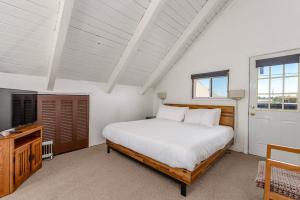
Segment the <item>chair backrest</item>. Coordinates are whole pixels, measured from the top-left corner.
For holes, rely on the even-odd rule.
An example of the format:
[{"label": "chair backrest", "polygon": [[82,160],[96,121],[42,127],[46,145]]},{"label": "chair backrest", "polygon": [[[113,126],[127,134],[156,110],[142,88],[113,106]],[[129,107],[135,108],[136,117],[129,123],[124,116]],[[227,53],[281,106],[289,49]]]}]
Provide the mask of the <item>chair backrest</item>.
[{"label": "chair backrest", "polygon": [[[271,159],[271,154],[272,150],[277,150],[292,153],[300,154],[300,149],[299,149],[288,147],[278,145],[268,144],[267,149],[267,156],[265,169],[265,173],[264,196],[264,200],[268,200],[272,199],[277,200],[289,200],[292,198],[288,198],[292,196],[296,197],[293,199],[300,199],[300,170],[300,166],[292,164],[282,162],[274,160]],[[271,191],[271,177],[275,177],[278,178],[289,179],[294,179],[287,182],[292,183],[296,185],[286,185],[285,189],[287,191],[283,191],[280,195],[280,193],[276,193]],[[278,174],[279,173],[284,173],[285,177],[277,175],[274,174],[272,168],[273,168],[274,166]],[[280,184],[274,184],[275,179],[274,181],[272,178],[273,187],[272,188]],[[280,187],[275,191],[282,191]],[[292,173],[295,173],[292,175],[288,175]],[[298,172],[299,176],[297,176]],[[271,172],[272,169],[272,173]]]}]

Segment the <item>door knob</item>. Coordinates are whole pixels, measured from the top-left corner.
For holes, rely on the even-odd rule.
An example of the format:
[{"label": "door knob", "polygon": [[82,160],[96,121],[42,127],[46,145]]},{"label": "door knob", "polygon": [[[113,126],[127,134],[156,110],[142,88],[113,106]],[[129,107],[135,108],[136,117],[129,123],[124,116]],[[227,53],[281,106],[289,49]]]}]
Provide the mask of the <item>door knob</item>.
[{"label": "door knob", "polygon": [[250,113],[251,116],[255,116],[255,113],[253,112]]}]

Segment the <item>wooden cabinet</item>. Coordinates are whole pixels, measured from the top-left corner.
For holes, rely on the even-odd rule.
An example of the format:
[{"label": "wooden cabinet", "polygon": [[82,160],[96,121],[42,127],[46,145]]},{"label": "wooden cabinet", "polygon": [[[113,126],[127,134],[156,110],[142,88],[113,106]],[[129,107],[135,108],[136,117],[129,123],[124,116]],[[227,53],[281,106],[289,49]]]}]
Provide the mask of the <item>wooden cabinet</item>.
[{"label": "wooden cabinet", "polygon": [[9,155],[10,147],[10,141],[8,140],[2,140],[4,141],[0,141],[0,197],[6,195],[4,194],[8,194],[10,190],[9,184],[5,184],[5,183],[9,183],[10,177],[10,170],[9,166],[10,160],[10,153]]},{"label": "wooden cabinet", "polygon": [[25,127],[6,137],[0,137],[0,197],[4,196],[15,191],[24,181],[36,171],[42,167],[42,126],[36,125],[32,125]]},{"label": "wooden cabinet", "polygon": [[24,145],[15,150],[14,157],[14,185],[17,187],[25,180],[29,177],[30,173],[30,145]]},{"label": "wooden cabinet", "polygon": [[42,139],[39,139],[31,143],[30,150],[31,155],[30,159],[31,171],[36,171],[41,166],[42,162]]},{"label": "wooden cabinet", "polygon": [[38,95],[38,122],[44,126],[44,141],[53,140],[53,148],[54,154],[58,154],[75,150],[88,147],[89,131],[89,96],[83,95]]}]

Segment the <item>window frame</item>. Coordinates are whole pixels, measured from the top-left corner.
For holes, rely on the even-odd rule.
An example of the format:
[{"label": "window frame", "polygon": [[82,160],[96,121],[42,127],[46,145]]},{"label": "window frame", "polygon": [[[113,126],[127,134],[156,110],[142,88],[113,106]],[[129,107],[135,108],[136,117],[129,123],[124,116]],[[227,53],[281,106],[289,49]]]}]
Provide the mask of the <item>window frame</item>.
[{"label": "window frame", "polygon": [[[285,70],[286,65],[291,64],[293,63],[284,63],[284,60],[283,63],[275,63],[274,64],[270,63],[270,65],[262,66],[256,66],[256,92],[255,97],[256,95],[255,104],[255,110],[260,111],[266,111],[291,112],[299,112],[300,110],[300,64],[298,61],[298,75],[296,76],[286,76],[286,68]],[[273,96],[280,95],[281,97],[281,101],[282,107],[279,109],[275,108],[271,108],[272,103],[271,82],[274,79],[278,79],[276,78],[281,78],[282,80],[282,91],[280,94],[278,93],[274,93]],[[286,78],[290,78],[293,77],[297,77],[298,79],[298,85],[297,93],[285,92],[285,84]],[[285,102],[284,104],[285,94],[287,94],[296,95],[297,101],[297,109],[286,109],[284,108]],[[263,79],[268,80],[268,93],[259,93],[258,89],[259,85],[259,80],[265,80]],[[268,104],[268,108],[260,108],[258,107],[259,99],[259,95],[268,95],[268,101],[265,102]],[[272,66],[276,66],[277,65],[282,65],[282,75],[278,77],[272,77]],[[259,78],[259,71],[261,67],[268,67],[269,73],[268,71],[269,74],[267,78]],[[272,58],[268,58],[264,60],[270,60],[274,59],[277,62],[279,61],[278,57],[274,57]],[[282,57],[296,56],[294,55],[289,55],[288,56],[284,56]],[[296,54],[296,55],[300,55],[300,54]]]},{"label": "window frame", "polygon": [[[218,71],[210,72],[206,73],[194,74],[191,75],[192,83],[192,99],[196,100],[201,99],[228,99],[229,97],[229,70],[221,70],[223,71]],[[212,96],[213,92],[213,78],[217,78],[219,77],[226,77],[227,79],[227,84],[226,97],[214,97]],[[210,85],[209,92],[209,97],[196,97],[195,94],[195,89],[196,89],[195,85],[195,81],[199,80],[200,79],[210,79],[209,81]]]}]

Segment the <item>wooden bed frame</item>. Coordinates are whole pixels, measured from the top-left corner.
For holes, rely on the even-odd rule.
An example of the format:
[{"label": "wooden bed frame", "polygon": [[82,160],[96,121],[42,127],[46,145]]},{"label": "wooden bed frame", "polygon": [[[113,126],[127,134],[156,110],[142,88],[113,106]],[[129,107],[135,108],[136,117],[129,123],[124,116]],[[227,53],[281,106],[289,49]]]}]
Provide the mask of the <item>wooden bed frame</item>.
[{"label": "wooden bed frame", "polygon": [[[225,152],[233,145],[234,141],[233,138],[224,148],[216,152],[207,159],[198,164],[193,171],[189,171],[185,169],[179,168],[174,168],[153,159],[123,146],[112,142],[106,139],[107,149],[107,153],[110,153],[110,149],[113,149],[132,158],[165,174],[179,181],[181,186],[181,195],[186,196],[186,189],[187,185],[191,185],[194,181],[217,161],[225,154]],[[207,108],[205,109],[221,108],[221,113],[220,124],[223,125],[230,126],[234,128],[234,106],[223,106],[201,105],[175,104],[164,104],[169,106],[184,107],[188,107],[191,109]]]}]

